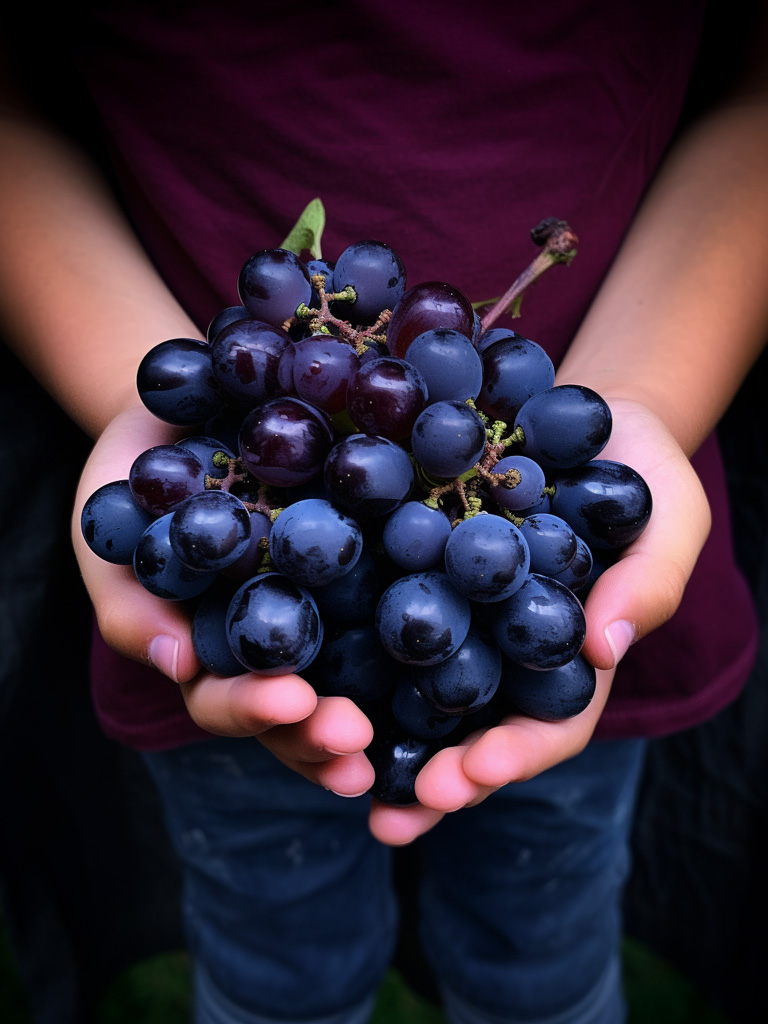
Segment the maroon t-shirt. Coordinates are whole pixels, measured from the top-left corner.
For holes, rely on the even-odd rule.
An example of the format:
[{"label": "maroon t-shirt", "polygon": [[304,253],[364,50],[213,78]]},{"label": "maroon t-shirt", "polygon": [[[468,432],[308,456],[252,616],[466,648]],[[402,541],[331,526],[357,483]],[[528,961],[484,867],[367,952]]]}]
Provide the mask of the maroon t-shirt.
[{"label": "maroon t-shirt", "polygon": [[[327,210],[323,255],[334,260],[350,242],[375,237],[395,247],[406,265],[408,286],[427,280],[447,281],[475,301],[500,295],[535,253],[528,232],[546,215],[567,219],[580,238],[578,257],[569,268],[555,268],[527,294],[516,329],[543,345],[557,363],[582,320],[675,130],[700,36],[703,3],[645,0],[613,5],[593,0],[553,0],[540,6],[424,0],[417,4],[349,2],[317,4],[159,3],[99,4],[75,56],[100,114],[126,206],[159,271],[202,329],[224,306],[237,304],[237,273],[252,252],[279,245],[307,202],[319,195]],[[749,593],[734,563],[723,473],[715,439],[709,438],[694,460],[712,505],[714,526],[678,612],[670,622],[631,648],[623,661],[598,731],[603,736],[656,735],[687,727],[713,714],[737,694],[755,657],[756,623]],[[94,697],[105,731],[127,744],[156,750],[204,735],[188,718],[175,683],[112,653],[96,635],[92,660]]]}]

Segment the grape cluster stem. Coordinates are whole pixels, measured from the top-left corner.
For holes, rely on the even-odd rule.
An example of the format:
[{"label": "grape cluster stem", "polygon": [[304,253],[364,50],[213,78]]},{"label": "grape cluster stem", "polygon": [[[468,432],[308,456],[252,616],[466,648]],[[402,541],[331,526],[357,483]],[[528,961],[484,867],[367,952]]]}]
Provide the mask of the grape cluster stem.
[{"label": "grape cluster stem", "polygon": [[384,332],[392,314],[391,310],[386,309],[381,312],[373,325],[368,327],[355,327],[347,321],[340,319],[333,315],[330,309],[330,303],[336,301],[355,302],[357,298],[354,288],[350,285],[342,291],[328,294],[325,290],[325,275],[317,274],[312,276],[311,280],[320,301],[320,309],[310,308],[303,304],[296,310],[296,316],[287,322],[286,329],[299,320],[308,320],[310,329],[314,332],[331,334],[330,325],[338,330],[338,336],[352,345],[360,356],[366,351],[368,342],[386,342],[386,336]]},{"label": "grape cluster stem", "polygon": [[545,218],[531,232],[531,237],[536,244],[543,246],[542,250],[518,277],[504,294],[481,319],[481,330],[486,331],[505,313],[510,313],[513,318],[519,317],[523,292],[550,267],[557,263],[569,265],[577,254],[578,238],[566,222],[555,218]]}]

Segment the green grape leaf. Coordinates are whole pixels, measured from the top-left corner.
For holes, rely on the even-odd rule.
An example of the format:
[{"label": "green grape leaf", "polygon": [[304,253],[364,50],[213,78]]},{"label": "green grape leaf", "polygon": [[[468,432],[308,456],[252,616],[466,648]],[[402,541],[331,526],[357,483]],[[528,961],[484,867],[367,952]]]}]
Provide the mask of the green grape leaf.
[{"label": "green grape leaf", "polygon": [[312,259],[322,259],[321,239],[325,224],[326,216],[323,204],[319,198],[315,198],[308,203],[281,246],[302,258],[304,253],[309,253]]}]

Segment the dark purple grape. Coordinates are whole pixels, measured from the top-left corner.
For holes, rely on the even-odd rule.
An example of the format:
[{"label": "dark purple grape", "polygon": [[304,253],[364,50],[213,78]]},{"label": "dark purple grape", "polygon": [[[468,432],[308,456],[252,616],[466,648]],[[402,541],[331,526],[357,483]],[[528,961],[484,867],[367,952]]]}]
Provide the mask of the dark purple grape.
[{"label": "dark purple grape", "polygon": [[174,552],[182,563],[198,571],[220,571],[240,558],[248,548],[251,526],[250,515],[240,499],[226,491],[218,490],[206,490],[192,495],[174,508],[170,528],[170,539]]},{"label": "dark purple grape", "polygon": [[397,806],[408,806],[418,802],[415,793],[415,780],[420,770],[440,747],[439,743],[420,740],[407,736],[396,723],[390,723],[385,726],[375,727],[373,740],[365,752],[375,771],[375,780],[370,792],[373,797],[386,804]]},{"label": "dark purple grape", "polygon": [[483,364],[480,356],[470,340],[463,334],[455,330],[436,328],[420,334],[411,342],[406,355],[407,362],[418,369],[427,386],[429,404],[439,401],[452,400],[463,402],[477,398],[483,383]]},{"label": "dark purple grape", "polygon": [[386,553],[393,562],[410,572],[424,571],[438,565],[442,566],[446,544],[451,533],[451,525],[447,516],[439,509],[432,508],[420,501],[409,501],[390,514],[386,519],[382,539]]},{"label": "dark purple grape", "polygon": [[543,493],[535,503],[527,508],[516,511],[516,518],[525,518],[534,514],[549,513],[551,508],[551,501],[549,493]]},{"label": "dark purple grape", "polygon": [[300,671],[309,665],[319,651],[323,636],[323,625],[313,599],[307,590],[278,573],[267,572],[246,581],[236,592],[230,603],[226,621],[226,627],[230,645],[236,657],[246,669],[264,675],[271,676]]},{"label": "dark purple grape", "polygon": [[452,737],[455,743],[459,743],[478,730],[485,730],[499,725],[504,717],[510,714],[516,713],[516,709],[503,692],[499,685],[488,703],[478,709],[478,710],[462,716],[459,720],[459,728]]},{"label": "dark purple grape", "polygon": [[234,322],[220,331],[211,345],[211,357],[214,374],[221,390],[230,399],[247,407],[282,393],[278,375],[278,367],[282,352],[294,343],[286,332],[263,321],[249,319]]},{"label": "dark purple grape", "polygon": [[243,674],[244,668],[234,655],[229,644],[226,628],[226,617],[230,601],[235,591],[235,585],[220,586],[218,580],[202,595],[193,613],[192,626],[192,641],[195,652],[202,665],[210,672],[223,677],[229,677]]},{"label": "dark purple grape", "polygon": [[390,585],[380,599],[376,613],[376,627],[385,650],[398,661],[414,665],[432,665],[444,661],[457,651],[466,638],[470,625],[471,615],[469,601],[454,588],[445,574],[437,571],[427,571],[406,576]]},{"label": "dark purple grape", "polygon": [[390,356],[389,350],[384,342],[368,340],[366,341],[364,350],[360,356],[360,362],[363,364],[377,358]]},{"label": "dark purple grape", "polygon": [[187,498],[205,488],[205,470],[199,458],[190,451],[176,445],[159,445],[146,450],[135,459],[129,472],[129,484],[134,499],[147,511],[156,516],[161,516],[170,511]]},{"label": "dark purple grape", "polygon": [[203,434],[219,442],[227,449],[234,452],[238,452],[238,435],[244,414],[243,409],[234,405],[224,405],[203,425]]},{"label": "dark purple grape", "polygon": [[398,682],[392,695],[392,710],[394,718],[406,735],[425,741],[438,740],[448,735],[456,729],[459,723],[459,717],[440,710],[427,700],[408,676],[403,676]]},{"label": "dark purple grape", "polygon": [[566,469],[585,464],[596,457],[605,446],[611,434],[612,420],[610,409],[603,398],[589,388],[577,385],[560,385],[534,395],[520,408],[515,420],[515,428],[523,431],[524,439],[518,443],[520,450],[536,461],[546,470]]},{"label": "dark purple grape", "polygon": [[218,455],[230,459],[235,459],[235,454],[231,449],[216,439],[205,435],[194,435],[177,442],[177,446],[182,447],[196,455],[203,465],[206,474],[216,478],[226,477],[227,473],[226,465],[216,464],[214,458]]},{"label": "dark purple grape", "polygon": [[132,565],[135,547],[154,517],[134,500],[128,480],[117,480],[101,486],[86,500],[81,513],[81,530],[88,547],[102,559],[113,564]]},{"label": "dark purple grape", "polygon": [[505,340],[520,341],[525,340],[521,335],[514,331],[506,328],[491,328],[486,331],[481,333],[475,340],[475,346],[478,352],[481,356],[485,353],[486,349],[498,341]]},{"label": "dark purple grape", "polygon": [[347,389],[346,404],[350,417],[359,431],[384,437],[393,441],[400,441],[409,437],[417,418],[427,404],[428,393],[426,385],[419,371],[405,361],[391,356],[368,360],[359,366],[358,371]]},{"label": "dark purple grape", "polygon": [[312,298],[312,288],[307,268],[295,254],[286,249],[277,248],[263,250],[251,256],[243,266],[239,274],[237,287],[240,300],[254,319],[263,321],[278,328],[295,315],[297,308],[303,304],[308,306]]},{"label": "dark purple grape", "polygon": [[220,407],[224,399],[212,369],[212,355],[210,347],[203,341],[187,338],[176,338],[161,342],[148,351],[139,364],[136,381],[140,398],[145,407],[162,421],[181,426],[191,426],[203,423]]},{"label": "dark purple grape", "polygon": [[354,567],[362,551],[362,533],[357,523],[324,499],[311,498],[297,502],[280,512],[273,523],[269,541],[270,556],[275,569],[304,587],[313,587],[328,584],[342,577]]},{"label": "dark purple grape", "polygon": [[177,601],[190,599],[199,596],[212,585],[217,578],[217,572],[198,572],[184,565],[177,557],[171,545],[169,534],[172,514],[168,513],[153,521],[141,537],[135,549],[133,563],[136,576],[141,585],[152,594],[165,600]]},{"label": "dark purple grape", "polygon": [[342,301],[333,303],[333,310],[335,314],[356,324],[374,324],[384,309],[392,310],[404,294],[406,279],[405,268],[398,254],[389,246],[382,242],[374,240],[364,240],[348,246],[341,254],[335,264],[333,275],[334,290],[340,292],[350,286],[355,290],[356,299],[353,303]]},{"label": "dark purple grape", "polygon": [[320,696],[343,696],[362,704],[379,699],[392,689],[396,675],[401,671],[401,666],[388,657],[381,645],[376,631],[373,625],[367,623],[355,626],[339,627],[330,632],[326,631],[323,643],[317,656],[306,672],[306,678]]},{"label": "dark purple grape", "polygon": [[607,460],[595,460],[587,464],[558,474],[554,479],[555,493],[552,499],[552,512],[565,520],[592,550],[622,548],[636,540],[647,526],[652,510],[652,496],[646,483],[636,471],[621,463]]},{"label": "dark purple grape", "polygon": [[343,439],[334,446],[327,458],[323,473],[327,495],[333,503],[348,511],[359,521],[370,517],[388,514],[408,499],[414,483],[413,467],[407,453],[400,446],[384,438],[362,434],[354,434]]},{"label": "dark purple grape", "polygon": [[290,379],[291,384],[290,391],[309,403],[331,414],[337,413],[346,408],[348,387],[354,379],[361,362],[354,349],[347,343],[330,335],[316,334],[296,342],[282,354],[278,371],[280,381],[284,384]]},{"label": "dark purple grape", "polygon": [[588,546],[580,537],[576,536],[577,551],[574,558],[565,569],[555,574],[550,574],[557,580],[570,589],[573,593],[578,593],[585,589],[593,579],[594,559]]},{"label": "dark purple grape", "polygon": [[243,420],[239,437],[239,451],[245,467],[258,480],[277,487],[293,487],[307,482],[320,475],[333,440],[333,431],[327,416],[321,411],[298,399],[290,397],[281,397],[266,401],[249,412]]},{"label": "dark purple grape", "polygon": [[537,462],[525,456],[514,454],[501,458],[492,470],[493,474],[501,477],[512,469],[519,473],[519,480],[511,484],[501,481],[488,487],[488,493],[499,507],[518,512],[526,510],[537,504],[541,497],[546,483],[544,472]]},{"label": "dark purple grape", "polygon": [[500,340],[487,347],[483,354],[484,379],[483,386],[477,400],[477,407],[490,418],[511,424],[523,404],[534,395],[553,386],[555,373],[552,361],[543,348],[536,343],[516,334],[506,340]]},{"label": "dark purple grape", "polygon": [[579,654],[564,665],[546,670],[538,670],[527,668],[504,659],[500,687],[517,709],[525,715],[544,721],[558,721],[572,717],[584,711],[591,701],[596,688],[596,673],[594,667]]},{"label": "dark purple grape", "polygon": [[576,557],[579,540],[570,526],[559,517],[545,513],[537,513],[529,516],[523,520],[520,530],[528,545],[530,553],[530,571],[539,575],[556,576],[566,571]]},{"label": "dark purple grape", "polygon": [[523,585],[529,571],[529,550],[521,532],[513,523],[502,517],[486,513],[482,513],[458,523],[451,533],[445,548],[445,571],[452,585],[473,602],[494,603],[508,598]]},{"label": "dark purple grape", "polygon": [[250,515],[250,533],[248,546],[241,556],[222,570],[222,575],[231,580],[242,582],[249,579],[257,573],[263,564],[268,548],[264,541],[268,540],[271,529],[271,519],[259,512],[253,511]]},{"label": "dark purple grape", "polygon": [[473,309],[473,331],[471,339],[473,345],[476,345],[482,332],[482,321],[477,309]]},{"label": "dark purple grape", "polygon": [[458,289],[444,282],[423,282],[406,291],[395,307],[387,329],[387,344],[391,353],[399,358],[403,358],[412,341],[420,334],[435,327],[456,330],[471,339],[474,333],[474,311],[470,302]]},{"label": "dark purple grape", "polygon": [[513,661],[532,669],[549,669],[564,665],[578,654],[585,639],[586,627],[583,609],[579,601],[569,589],[549,577],[531,574],[514,594],[494,607],[492,626],[495,639],[504,654]]},{"label": "dark purple grape", "polygon": [[411,441],[414,456],[428,474],[441,478],[451,479],[462,475],[474,466],[483,454],[486,442],[486,429],[477,412],[469,405],[459,402],[444,401],[428,406],[419,416],[414,425]]},{"label": "dark purple grape", "polygon": [[448,714],[462,716],[473,714],[490,702],[498,688],[502,669],[502,657],[498,646],[493,638],[485,629],[473,624],[461,646],[450,658],[435,666],[411,667],[411,677],[423,696],[437,708]]},{"label": "dark purple grape", "polygon": [[338,579],[323,586],[310,588],[323,620],[348,625],[360,623],[368,619],[372,619],[383,589],[374,559],[364,546],[360,557],[350,571]]},{"label": "dark purple grape", "polygon": [[241,305],[234,305],[223,309],[213,317],[208,326],[206,334],[207,340],[209,344],[213,342],[218,333],[224,328],[240,320],[249,319],[250,315],[247,309]]}]

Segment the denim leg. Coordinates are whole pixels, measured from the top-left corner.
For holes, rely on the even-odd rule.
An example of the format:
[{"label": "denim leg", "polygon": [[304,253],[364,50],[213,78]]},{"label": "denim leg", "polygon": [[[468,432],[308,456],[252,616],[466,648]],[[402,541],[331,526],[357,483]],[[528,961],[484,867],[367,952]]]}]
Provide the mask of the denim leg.
[{"label": "denim leg", "polygon": [[324,1021],[354,1023],[377,989],[389,964],[396,931],[395,901],[391,889],[389,850],[372,839],[367,826],[368,798],[344,799],[322,789],[286,768],[255,739],[214,739],[145,757],[164,800],[170,833],[183,865],[185,930],[193,960],[200,965],[198,992],[203,994],[196,1024]]},{"label": "denim leg", "polygon": [[620,972],[621,898],[629,863],[628,836],[645,743],[633,741],[594,741],[583,753],[524,783],[508,785],[478,806],[448,816],[422,840],[422,921],[424,950],[443,990],[451,1024],[620,1024],[624,1019]]}]

